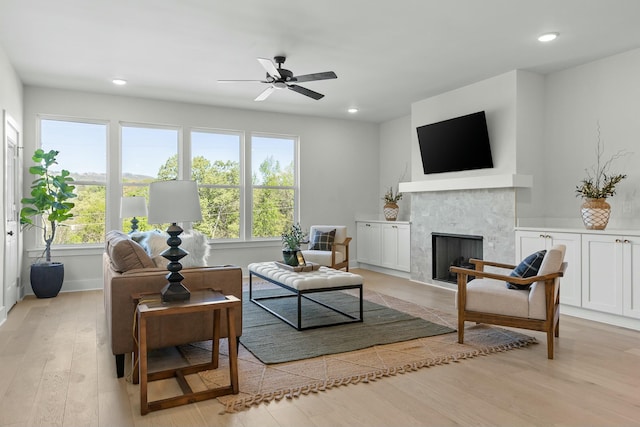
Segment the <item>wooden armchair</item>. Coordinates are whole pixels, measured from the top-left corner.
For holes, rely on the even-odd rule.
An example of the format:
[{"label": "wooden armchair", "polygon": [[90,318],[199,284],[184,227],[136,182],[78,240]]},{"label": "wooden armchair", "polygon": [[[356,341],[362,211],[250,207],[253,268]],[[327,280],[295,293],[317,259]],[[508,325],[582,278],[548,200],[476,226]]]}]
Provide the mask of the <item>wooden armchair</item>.
[{"label": "wooden armchair", "polygon": [[[484,271],[485,267],[494,267],[498,269],[512,269],[516,266],[495,262],[473,259],[469,261],[475,265],[475,269],[470,269],[452,266],[449,271],[457,274],[458,288],[456,302],[458,313],[458,342],[463,343],[465,321],[498,325],[547,332],[547,341],[548,359],[554,359],[554,338],[559,336],[559,283],[568,265],[564,261],[565,245],[555,245],[545,254],[536,276],[523,278]],[[530,285],[530,289],[524,290],[508,289],[506,282],[521,285]],[[469,280],[469,276],[473,276],[474,280]]]},{"label": "wooden armchair", "polygon": [[344,268],[349,272],[349,244],[352,238],[347,236],[347,226],[316,225],[310,227],[309,238],[309,249],[301,251],[305,260],[336,269],[340,269]]}]

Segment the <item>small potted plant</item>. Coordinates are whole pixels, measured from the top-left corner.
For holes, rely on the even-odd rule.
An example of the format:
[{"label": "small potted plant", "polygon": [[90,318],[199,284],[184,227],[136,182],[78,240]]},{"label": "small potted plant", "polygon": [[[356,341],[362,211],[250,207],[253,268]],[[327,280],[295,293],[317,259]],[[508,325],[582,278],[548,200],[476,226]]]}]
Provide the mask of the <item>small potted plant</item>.
[{"label": "small potted plant", "polygon": [[393,187],[389,187],[388,191],[387,191],[382,199],[386,202],[383,208],[384,215],[386,220],[391,221],[395,221],[397,218],[399,212],[399,208],[397,202],[402,199],[403,195],[398,189],[394,194]]},{"label": "small potted plant", "polygon": [[598,139],[596,147],[596,164],[590,168],[585,170],[586,176],[576,188],[576,196],[584,198],[584,202],[581,207],[581,216],[586,229],[602,230],[606,228],[609,220],[611,207],[606,201],[607,197],[612,197],[615,193],[615,186],[628,176],[625,174],[614,174],[609,172],[612,162],[629,153],[620,151],[605,161],[602,160],[604,149],[604,145],[600,138],[599,127],[598,130]]},{"label": "small potted plant", "polygon": [[307,233],[303,231],[299,223],[290,226],[282,233],[283,255],[284,262],[288,265],[294,266],[298,266],[297,251],[300,251],[300,245],[307,240]]},{"label": "small potted plant", "polygon": [[[57,226],[74,216],[70,211],[75,205],[68,200],[76,197],[75,186],[70,184],[73,180],[68,171],[63,169],[58,175],[49,169],[52,165],[57,164],[56,157],[60,152],[53,150],[46,152],[41,149],[37,149],[31,159],[37,164],[29,168],[29,172],[37,177],[32,183],[30,197],[26,197],[21,200],[23,207],[20,212],[20,223],[26,227],[34,227],[41,230],[45,246],[43,253],[31,266],[30,275],[30,282],[35,295],[39,298],[48,298],[57,296],[61,288],[64,277],[64,264],[51,261],[51,246],[55,238]],[[38,216],[42,219],[38,222],[33,220]],[[44,263],[38,261],[44,256]]]}]

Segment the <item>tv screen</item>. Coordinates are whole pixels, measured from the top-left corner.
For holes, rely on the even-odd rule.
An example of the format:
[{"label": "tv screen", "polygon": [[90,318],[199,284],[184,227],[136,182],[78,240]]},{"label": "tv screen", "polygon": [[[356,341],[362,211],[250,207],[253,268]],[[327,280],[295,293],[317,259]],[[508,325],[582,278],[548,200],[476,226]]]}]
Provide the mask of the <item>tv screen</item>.
[{"label": "tv screen", "polygon": [[490,145],[486,122],[485,112],[481,111],[467,115],[418,127],[417,134],[425,174],[429,174],[487,168],[493,167]]}]

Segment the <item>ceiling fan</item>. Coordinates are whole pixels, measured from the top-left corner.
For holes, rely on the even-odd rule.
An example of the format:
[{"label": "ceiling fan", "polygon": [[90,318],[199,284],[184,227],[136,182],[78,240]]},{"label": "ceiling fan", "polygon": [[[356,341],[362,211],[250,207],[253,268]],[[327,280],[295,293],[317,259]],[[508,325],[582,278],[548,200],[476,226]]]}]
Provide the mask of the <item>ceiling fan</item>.
[{"label": "ceiling fan", "polygon": [[218,83],[255,82],[265,83],[269,85],[262,93],[255,98],[255,101],[262,101],[268,98],[276,89],[288,89],[317,100],[322,99],[324,95],[292,83],[296,83],[337,78],[337,75],[332,71],[295,76],[290,70],[282,68],[282,64],[286,61],[286,57],[282,56],[277,56],[273,58],[277,67],[272,60],[264,58],[257,58],[258,61],[266,71],[266,78],[263,80],[218,80]]}]

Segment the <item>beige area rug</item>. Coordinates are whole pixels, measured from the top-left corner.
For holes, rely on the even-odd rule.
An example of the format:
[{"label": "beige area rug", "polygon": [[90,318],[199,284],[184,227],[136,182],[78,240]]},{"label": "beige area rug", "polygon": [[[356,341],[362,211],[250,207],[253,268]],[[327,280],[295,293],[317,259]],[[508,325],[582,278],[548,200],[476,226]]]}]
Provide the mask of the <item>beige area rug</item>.
[{"label": "beige area rug", "polygon": [[[365,383],[387,377],[462,360],[528,346],[536,342],[535,338],[500,328],[483,325],[469,325],[465,330],[465,344],[457,344],[457,332],[391,344],[380,345],[360,350],[277,364],[264,365],[241,345],[238,350],[239,383],[240,393],[217,398],[225,407],[225,412],[236,412],[263,403],[329,390],[335,387],[351,384]],[[365,291],[365,299],[456,329],[457,317],[445,313],[374,292]],[[198,375],[207,387],[211,388],[229,385],[227,340],[221,340],[220,369],[202,372]],[[210,342],[202,342],[180,347],[180,351],[191,364],[210,361]]]}]

